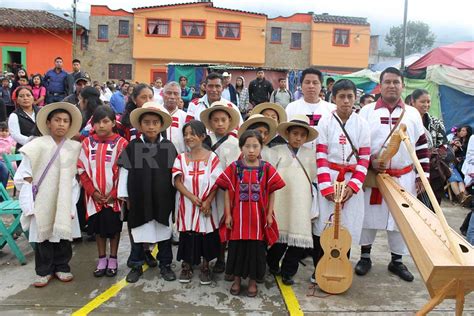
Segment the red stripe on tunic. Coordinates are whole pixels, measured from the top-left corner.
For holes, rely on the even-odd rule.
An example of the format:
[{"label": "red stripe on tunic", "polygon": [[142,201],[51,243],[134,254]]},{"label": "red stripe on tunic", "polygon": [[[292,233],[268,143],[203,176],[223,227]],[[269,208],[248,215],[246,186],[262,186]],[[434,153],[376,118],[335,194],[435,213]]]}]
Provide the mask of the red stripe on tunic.
[{"label": "red stripe on tunic", "polygon": [[323,144],[317,144],[316,148],[316,152],[320,153],[324,153],[327,154],[328,152],[328,146]]}]

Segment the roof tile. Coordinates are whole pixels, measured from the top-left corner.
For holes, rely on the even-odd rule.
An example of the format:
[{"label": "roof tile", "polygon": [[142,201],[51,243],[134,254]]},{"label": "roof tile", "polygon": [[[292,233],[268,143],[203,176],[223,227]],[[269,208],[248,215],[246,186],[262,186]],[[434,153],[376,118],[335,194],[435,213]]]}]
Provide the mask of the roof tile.
[{"label": "roof tile", "polygon": [[361,25],[371,25],[367,22],[367,18],[358,17],[342,16],[338,16],[326,14],[316,14],[312,16],[315,23],[321,23],[340,24]]},{"label": "roof tile", "polygon": [[[40,28],[53,29],[68,30],[72,30],[73,26],[73,22],[56,15],[43,10],[28,10],[22,9],[0,8],[0,27],[25,28],[33,29]],[[77,24],[77,29],[82,28],[83,27]]]}]

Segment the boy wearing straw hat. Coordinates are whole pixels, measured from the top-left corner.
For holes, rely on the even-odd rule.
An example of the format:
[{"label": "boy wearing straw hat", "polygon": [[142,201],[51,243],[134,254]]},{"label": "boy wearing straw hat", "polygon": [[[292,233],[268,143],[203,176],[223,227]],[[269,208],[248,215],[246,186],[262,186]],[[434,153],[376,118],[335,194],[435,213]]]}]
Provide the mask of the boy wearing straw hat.
[{"label": "boy wearing straw hat", "polygon": [[130,115],[130,122],[133,127],[140,131],[141,136],[131,141],[123,152],[118,163],[121,168],[119,180],[118,195],[120,199],[126,200],[129,212],[127,219],[132,235],[130,260],[133,267],[126,277],[127,282],[132,283],[137,282],[143,273],[142,265],[145,261],[144,243],[158,243],[159,251],[157,257],[162,277],[167,281],[172,281],[176,279],[175,273],[171,270],[172,254],[171,244],[172,226],[172,212],[175,208],[175,199],[176,191],[172,184],[172,167],[177,154],[175,147],[170,141],[161,137],[161,133],[167,129],[172,123],[172,117],[155,103],[149,102],[132,111]]},{"label": "boy wearing straw hat", "polygon": [[239,129],[238,134],[239,138],[245,131],[250,130],[257,130],[261,134],[264,145],[261,152],[262,160],[272,163],[272,150],[268,147],[268,143],[273,139],[277,133],[277,122],[273,119],[265,116],[261,114],[252,114],[249,119],[242,124]]},{"label": "boy wearing straw hat", "polygon": [[[251,113],[252,115],[257,114],[261,114],[266,117],[272,118],[277,124],[283,123],[287,121],[287,115],[285,109],[280,105],[273,103],[265,102],[258,105],[254,108]],[[266,141],[266,145],[269,148],[286,143],[285,139],[279,135],[275,134],[271,139],[270,137],[267,143]]]},{"label": "boy wearing straw hat", "polygon": [[43,136],[36,138],[21,148],[23,159],[15,175],[14,182],[20,193],[19,197],[23,212],[21,220],[24,231],[29,229],[29,242],[36,242],[35,253],[35,268],[37,276],[33,284],[36,287],[45,287],[55,275],[61,282],[70,282],[73,278],[69,264],[72,257],[71,239],[81,236],[75,204],[79,196],[79,186],[75,178],[77,171],[77,162],[81,147],[80,143],[70,140],[80,129],[82,121],[81,113],[74,105],[63,102],[50,104],[39,111],[36,120],[37,127]]},{"label": "boy wearing straw hat", "polygon": [[[290,122],[282,123],[278,126],[278,133],[289,143],[271,148],[276,162],[274,166],[287,185],[275,194],[275,215],[279,224],[279,241],[268,250],[267,261],[271,274],[281,274],[283,283],[290,286],[294,283],[293,276],[297,273],[299,262],[303,257],[306,248],[312,248],[313,244],[311,225],[313,206],[313,198],[316,193],[312,180],[316,177],[315,152],[303,145],[316,139],[318,132],[309,125],[309,118],[305,115],[295,115]],[[283,256],[281,271],[278,264]]]},{"label": "boy wearing straw hat", "polygon": [[[230,164],[238,159],[240,155],[239,141],[233,131],[238,127],[240,120],[240,113],[232,107],[229,107],[226,102],[216,101],[208,108],[200,113],[200,119],[211,132],[210,136],[211,140],[211,150],[218,155],[222,169],[225,170]],[[223,273],[225,270],[225,251],[222,247],[221,253],[213,268],[213,273]],[[224,214],[224,190],[219,190],[216,196],[216,200],[219,220]]]}]

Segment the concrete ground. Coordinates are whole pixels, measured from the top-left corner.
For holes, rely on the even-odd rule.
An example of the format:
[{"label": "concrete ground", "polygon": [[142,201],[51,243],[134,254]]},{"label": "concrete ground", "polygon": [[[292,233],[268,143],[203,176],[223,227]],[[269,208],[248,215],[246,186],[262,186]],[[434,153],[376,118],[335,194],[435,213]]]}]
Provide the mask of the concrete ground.
[{"label": "concrete ground", "polygon": [[[91,313],[96,315],[129,314],[151,315],[156,314],[174,315],[199,314],[243,314],[258,315],[267,314],[284,315],[288,313],[283,297],[273,277],[267,274],[264,284],[259,284],[259,295],[255,298],[246,298],[244,290],[239,298],[229,294],[230,283],[223,280],[223,275],[218,275],[210,286],[200,286],[197,270],[191,284],[183,285],[178,282],[166,282],[159,277],[159,268],[147,270],[137,284],[127,284],[118,294],[99,306]],[[119,256],[119,271],[116,278],[94,278],[92,274],[97,254],[95,243],[86,241],[73,244],[73,257],[71,264],[75,279],[67,284],[54,280],[45,288],[37,289],[31,286],[34,276],[34,253],[22,235],[17,241],[25,252],[28,263],[22,267],[7,247],[0,251],[0,315],[31,315],[70,314],[78,310],[116,283],[125,278],[128,271],[125,264],[129,249],[128,235],[124,232],[121,242]],[[424,284],[411,258],[405,258],[405,263],[415,275],[415,281],[410,284],[387,272],[387,265],[390,259],[385,232],[380,232],[371,255],[375,265],[366,277],[354,276],[353,284],[349,291],[339,296],[328,296],[310,284],[309,278],[313,271],[310,257],[304,260],[295,278],[296,282],[292,289],[303,312],[309,315],[412,315],[428,301],[429,296]],[[448,202],[442,202],[449,224],[457,230],[468,210],[464,208],[454,206]],[[454,315],[454,301],[446,300],[431,315]],[[474,315],[474,294],[470,293],[466,298],[464,315]],[[359,256],[359,250],[354,248],[351,261],[354,265]],[[177,262],[174,270],[179,275],[180,267]]]}]

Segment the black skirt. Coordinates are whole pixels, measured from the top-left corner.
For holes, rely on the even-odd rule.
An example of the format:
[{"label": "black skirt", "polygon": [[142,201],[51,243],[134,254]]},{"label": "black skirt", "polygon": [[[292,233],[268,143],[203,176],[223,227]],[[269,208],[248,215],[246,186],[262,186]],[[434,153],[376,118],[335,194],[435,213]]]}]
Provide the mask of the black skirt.
[{"label": "black skirt", "polygon": [[266,267],[266,244],[264,241],[256,240],[232,240],[228,242],[228,253],[226,267],[226,274],[233,275],[239,277],[246,278],[248,277],[254,280],[260,280],[264,278]]},{"label": "black skirt", "polygon": [[192,265],[200,265],[202,256],[208,262],[214,259],[219,255],[220,249],[220,242],[218,230],[214,231],[215,232],[204,234],[191,231],[184,232],[180,232],[179,237],[179,243],[177,255],[177,260],[185,262]]},{"label": "black skirt", "polygon": [[95,234],[100,237],[105,238],[114,238],[116,234],[122,232],[122,222],[120,219],[120,212],[114,212],[112,208],[109,207],[104,209],[88,218],[88,234]]}]

